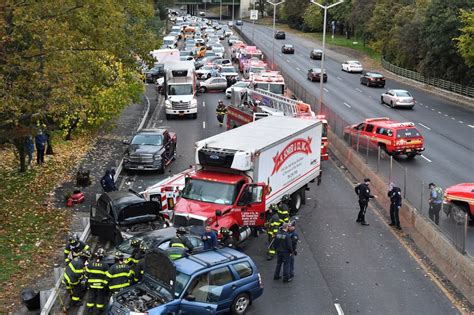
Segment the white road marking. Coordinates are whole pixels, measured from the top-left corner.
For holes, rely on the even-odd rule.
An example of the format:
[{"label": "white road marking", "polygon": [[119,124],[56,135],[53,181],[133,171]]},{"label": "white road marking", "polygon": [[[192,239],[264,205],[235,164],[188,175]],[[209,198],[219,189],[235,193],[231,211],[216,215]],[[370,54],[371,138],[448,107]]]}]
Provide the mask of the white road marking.
[{"label": "white road marking", "polygon": [[474,125],[467,125],[471,128],[474,128]]},{"label": "white road marking", "polygon": [[425,108],[429,108],[429,106],[425,105]]},{"label": "white road marking", "polygon": [[344,105],[349,108],[351,108],[351,105],[347,104],[349,103],[344,102]]},{"label": "white road marking", "polygon": [[206,127],[206,124],[204,120],[202,123],[203,125],[203,129],[207,128]]},{"label": "white road marking", "polygon": [[337,311],[338,315],[344,315],[344,313],[340,304],[338,303],[336,303],[334,304]]},{"label": "white road marking", "polygon": [[451,117],[452,120],[455,120],[455,117]]},{"label": "white road marking", "polygon": [[427,129],[427,130],[431,130],[431,128],[421,123],[418,123],[419,125]]},{"label": "white road marking", "polygon": [[442,114],[442,112],[438,111],[438,114]]},{"label": "white road marking", "polygon": [[423,155],[420,155],[422,158],[426,160],[426,161],[431,163],[433,161],[429,159]]},{"label": "white road marking", "polygon": [[338,76],[336,77],[337,79],[342,81],[342,78]]},{"label": "white road marking", "polygon": [[[422,105],[424,104],[420,102],[420,105]],[[427,105],[426,107],[428,107]]]},{"label": "white road marking", "polygon": [[301,71],[301,69],[297,67],[296,69],[297,71]]},{"label": "white road marking", "polygon": [[459,121],[459,123],[463,124],[463,121]]},{"label": "white road marking", "polygon": [[287,59],[285,60],[289,63],[291,62]]},{"label": "white road marking", "polygon": [[433,111],[435,111],[435,109],[433,108],[430,109]]},{"label": "white road marking", "polygon": [[448,115],[446,114],[443,116],[448,117]]},{"label": "white road marking", "polygon": [[358,88],[355,88],[355,90],[361,93],[362,93],[362,90]]},{"label": "white road marking", "polygon": [[202,104],[203,107],[205,107],[205,101],[203,101]]},{"label": "white road marking", "polygon": [[326,92],[329,92],[328,89],[324,88],[322,89]]}]

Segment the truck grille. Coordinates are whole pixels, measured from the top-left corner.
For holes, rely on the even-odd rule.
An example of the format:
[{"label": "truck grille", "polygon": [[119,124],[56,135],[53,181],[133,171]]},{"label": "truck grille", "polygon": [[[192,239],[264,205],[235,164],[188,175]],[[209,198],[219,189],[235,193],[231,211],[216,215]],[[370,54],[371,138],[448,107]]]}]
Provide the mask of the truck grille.
[{"label": "truck grille", "polygon": [[189,109],[190,105],[190,103],[188,102],[174,102],[173,100],[172,105],[172,109],[177,110],[182,110]]},{"label": "truck grille", "polygon": [[135,163],[141,164],[144,163],[153,163],[153,155],[151,154],[142,154],[138,155],[131,155],[129,158],[130,162]]}]

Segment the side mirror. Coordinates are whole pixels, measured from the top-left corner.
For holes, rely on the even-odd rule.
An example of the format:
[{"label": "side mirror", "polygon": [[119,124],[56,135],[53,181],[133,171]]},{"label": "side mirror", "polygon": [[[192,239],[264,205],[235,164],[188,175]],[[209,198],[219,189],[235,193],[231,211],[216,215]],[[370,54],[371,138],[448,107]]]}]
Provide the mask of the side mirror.
[{"label": "side mirror", "polygon": [[187,295],[185,299],[188,301],[195,301],[195,299],[196,299],[194,295],[189,295],[191,294]]},{"label": "side mirror", "polygon": [[222,214],[221,210],[216,210],[215,213],[216,217],[218,217],[222,216]]},{"label": "side mirror", "polygon": [[123,144],[127,145],[130,144],[130,140],[128,139],[123,139],[122,141],[122,145]]}]

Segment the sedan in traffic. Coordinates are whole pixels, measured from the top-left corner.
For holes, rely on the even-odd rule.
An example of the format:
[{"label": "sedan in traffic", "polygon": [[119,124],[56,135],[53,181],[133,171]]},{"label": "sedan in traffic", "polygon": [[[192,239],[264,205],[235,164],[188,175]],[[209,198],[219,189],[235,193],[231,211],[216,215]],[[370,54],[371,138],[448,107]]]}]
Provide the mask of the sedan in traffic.
[{"label": "sedan in traffic", "polygon": [[348,61],[344,61],[346,62],[342,63],[341,68],[342,71],[351,72],[361,73],[363,72],[363,68],[362,64],[358,61],[354,60],[350,60]]},{"label": "sedan in traffic", "polygon": [[360,79],[360,83],[365,85],[368,87],[372,86],[381,87],[385,87],[385,78],[382,74],[378,72],[367,71],[362,74],[362,75]]},{"label": "sedan in traffic", "polygon": [[198,90],[203,93],[205,93],[208,91],[212,91],[210,90],[217,91],[219,90],[224,91],[227,87],[227,82],[226,78],[222,77],[212,77],[200,83],[199,82]]},{"label": "sedan in traffic", "polygon": [[415,101],[413,97],[408,91],[404,90],[396,89],[391,89],[393,90],[389,90],[381,95],[381,104],[388,104],[391,108],[398,107],[407,107],[411,109],[415,106]]},{"label": "sedan in traffic", "polygon": [[319,49],[313,49],[310,53],[310,59],[320,60],[322,59],[323,51]]},{"label": "sedan in traffic", "polygon": [[[312,81],[313,82],[315,81],[320,82],[321,78],[321,69],[319,68],[311,68],[310,70],[309,68],[307,75],[307,79]],[[323,82],[327,82],[328,77],[326,72],[324,69],[323,78]]]},{"label": "sedan in traffic", "polygon": [[287,54],[293,54],[295,53],[294,46],[291,44],[286,44],[282,46],[281,51],[282,53]]},{"label": "sedan in traffic", "polygon": [[277,39],[285,39],[286,37],[285,32],[283,31],[279,31],[275,32],[274,38]]}]

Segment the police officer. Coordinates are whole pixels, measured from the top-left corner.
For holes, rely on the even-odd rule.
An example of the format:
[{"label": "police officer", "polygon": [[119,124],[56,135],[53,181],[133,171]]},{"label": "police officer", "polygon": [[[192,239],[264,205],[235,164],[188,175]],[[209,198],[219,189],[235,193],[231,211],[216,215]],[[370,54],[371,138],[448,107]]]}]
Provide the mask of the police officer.
[{"label": "police officer", "polygon": [[76,306],[82,304],[82,298],[84,294],[85,289],[81,281],[84,277],[85,268],[87,260],[91,255],[89,251],[85,250],[80,253],[71,261],[68,264],[65,268],[63,277],[62,282],[65,286],[71,297],[71,306]]},{"label": "police officer", "polygon": [[443,200],[443,191],[441,187],[439,187],[434,183],[430,183],[428,187],[429,187],[430,191],[429,202],[429,218],[433,221],[434,221],[436,225],[439,225],[439,215],[441,208]]},{"label": "police officer", "polygon": [[293,253],[292,241],[288,232],[288,223],[284,223],[276,235],[274,241],[277,254],[277,263],[274,275],[274,280],[277,280],[281,278],[280,275],[282,264],[283,266],[283,282],[290,282],[293,280],[290,276],[290,258]]},{"label": "police officer", "polygon": [[124,262],[124,255],[120,252],[115,252],[115,264],[111,266],[107,272],[106,272],[108,288],[111,293],[113,294],[118,292],[124,288],[128,287],[133,281],[133,271],[129,265]]},{"label": "police officer", "polygon": [[268,243],[267,256],[267,260],[272,260],[276,252],[274,244],[274,238],[278,231],[282,223],[281,223],[277,208],[276,206],[272,205],[270,207],[271,215],[270,219],[267,223],[267,231]]},{"label": "police officer", "polygon": [[288,229],[288,233],[290,237],[292,244],[293,251],[293,255],[290,256],[290,265],[289,270],[290,268],[289,274],[290,278],[294,278],[294,259],[297,254],[297,247],[299,239],[299,237],[297,233],[295,228],[296,222],[292,221],[289,225]]},{"label": "police officer", "polygon": [[103,248],[99,248],[94,254],[92,261],[86,266],[86,271],[87,283],[88,291],[86,299],[86,303],[87,309],[89,313],[93,313],[95,308],[99,313],[104,310],[107,293],[107,277],[106,273],[108,269],[107,264],[103,260],[105,255],[105,251]]},{"label": "police officer", "polygon": [[80,240],[77,234],[71,234],[69,238],[64,250],[64,259],[67,265],[73,258],[77,257],[81,252],[90,250],[90,246],[85,243],[81,241]]},{"label": "police officer", "polygon": [[363,183],[361,183],[357,186],[355,188],[355,193],[358,195],[359,199],[359,205],[360,209],[356,222],[357,222],[364,226],[368,226],[369,225],[365,220],[365,216],[368,205],[369,200],[373,198],[376,198],[377,196],[371,194],[370,187],[369,189],[370,180],[369,178],[365,178]]},{"label": "police officer", "polygon": [[387,194],[390,199],[390,215],[391,221],[390,226],[394,226],[399,230],[401,230],[400,222],[399,217],[399,210],[401,206],[402,202],[401,189],[398,187],[393,184],[395,183],[390,183],[388,194]]},{"label": "police officer", "polygon": [[191,253],[193,249],[193,245],[192,244],[186,236],[187,232],[185,228],[183,227],[179,227],[176,232],[176,236],[171,239],[170,242],[170,246],[167,250],[169,257],[173,260],[183,257],[186,253]]}]

